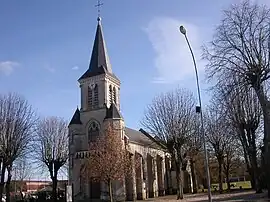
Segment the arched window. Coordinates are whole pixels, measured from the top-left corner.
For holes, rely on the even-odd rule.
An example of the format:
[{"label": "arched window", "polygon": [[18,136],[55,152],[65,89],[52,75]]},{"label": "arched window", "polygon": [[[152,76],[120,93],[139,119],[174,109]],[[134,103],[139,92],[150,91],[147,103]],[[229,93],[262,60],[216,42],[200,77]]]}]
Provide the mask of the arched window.
[{"label": "arched window", "polygon": [[95,141],[99,134],[99,124],[97,122],[93,121],[89,126],[88,131],[88,140],[89,142],[94,141]]},{"label": "arched window", "polygon": [[98,107],[99,103],[98,94],[98,86],[96,83],[94,90],[94,106],[97,107]]},{"label": "arched window", "polygon": [[117,102],[116,89],[117,88],[113,87],[113,98],[115,105]]},{"label": "arched window", "polygon": [[109,89],[109,101],[111,105],[113,101],[112,87],[110,84]]},{"label": "arched window", "polygon": [[88,88],[88,108],[91,109],[93,105],[93,91],[89,86]]}]

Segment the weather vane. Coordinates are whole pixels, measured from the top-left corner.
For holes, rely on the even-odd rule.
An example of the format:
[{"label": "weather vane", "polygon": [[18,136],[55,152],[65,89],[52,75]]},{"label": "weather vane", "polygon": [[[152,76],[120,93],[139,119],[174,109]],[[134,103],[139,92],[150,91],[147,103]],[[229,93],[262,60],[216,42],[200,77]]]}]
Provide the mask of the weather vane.
[{"label": "weather vane", "polygon": [[102,0],[98,0],[96,5],[94,6],[97,7],[98,11],[98,20],[100,20],[100,9],[103,4],[101,1]]}]

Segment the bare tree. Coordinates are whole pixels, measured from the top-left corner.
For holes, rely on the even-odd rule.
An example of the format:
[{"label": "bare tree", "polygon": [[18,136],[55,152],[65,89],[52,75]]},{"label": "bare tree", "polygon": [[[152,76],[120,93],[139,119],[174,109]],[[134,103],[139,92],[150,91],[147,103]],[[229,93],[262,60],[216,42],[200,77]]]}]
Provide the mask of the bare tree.
[{"label": "bare tree", "polygon": [[58,200],[57,199],[57,189],[58,175],[59,171],[66,163],[68,159],[69,152],[68,151],[68,123],[64,119],[57,117],[50,117],[40,120],[36,129],[36,138],[35,142],[33,146],[35,150],[34,157],[42,164],[47,167],[52,181],[52,196],[54,201]]},{"label": "bare tree", "polygon": [[21,193],[23,191],[23,187],[25,186],[24,182],[25,180],[30,178],[33,175],[31,163],[28,159],[30,158],[26,155],[16,160],[14,163],[12,175],[14,176],[14,180],[16,181],[16,186],[15,191],[16,191],[18,187],[18,189]]},{"label": "bare tree", "polygon": [[89,149],[90,153],[89,157],[85,163],[83,171],[85,175],[85,178],[91,181],[95,181],[99,183],[101,182],[105,182],[109,188],[109,192],[110,202],[113,202],[113,181],[123,181],[123,179],[131,173],[132,166],[130,153],[126,150],[124,142],[121,137],[121,134],[117,133],[114,128],[113,124],[109,124],[106,128],[104,133],[99,136],[96,141],[90,143]]},{"label": "bare tree", "polygon": [[34,111],[27,101],[21,96],[14,93],[10,93],[6,95],[0,95],[0,142],[1,170],[0,193],[0,198],[2,198],[3,190],[5,183],[5,175],[8,170],[8,176],[6,184],[6,190],[7,202],[11,201],[10,200],[10,181],[12,176],[11,172],[14,161],[25,154],[31,140],[36,120],[37,120]]},{"label": "bare tree", "polygon": [[239,146],[241,149],[241,145],[236,141],[235,142],[231,142],[231,143],[226,145],[224,155],[223,169],[226,179],[227,185],[227,189],[230,190],[230,175],[233,171],[239,167],[240,167],[241,161],[239,149]]},{"label": "bare tree", "polygon": [[24,197],[23,190],[24,189],[26,185],[25,180],[30,178],[32,175],[33,174],[31,164],[29,160],[28,159],[29,157],[25,155],[24,155],[17,159],[16,159],[11,170],[8,169],[8,177],[12,177],[14,181],[13,182],[14,190],[16,193],[19,189],[20,192],[21,198],[22,201]]},{"label": "bare tree", "polygon": [[[203,188],[207,187],[207,179],[205,173],[205,165],[204,152],[202,151],[200,151],[196,156],[194,164],[195,164],[194,166],[195,174],[195,178],[196,182],[195,183],[197,184],[197,188],[204,186],[203,187]],[[210,165],[209,163],[209,167],[210,169]],[[211,176],[211,180],[213,179]],[[193,178],[192,180],[194,181]],[[192,166],[191,164],[190,166]],[[210,174],[212,174],[211,172]],[[191,168],[192,170],[192,167]]]},{"label": "bare tree", "polygon": [[257,192],[261,192],[261,188],[259,185],[259,178],[257,156],[257,150],[258,152],[257,143],[259,138],[258,134],[258,130],[260,125],[262,113],[260,105],[257,97],[253,89],[245,88],[243,87],[241,91],[238,89],[233,90],[228,93],[224,87],[220,87],[216,89],[216,102],[219,106],[220,112],[226,117],[226,121],[233,127],[237,137],[240,141],[243,148],[244,156],[246,162],[247,168],[252,178],[252,186]]},{"label": "bare tree", "polygon": [[193,131],[189,137],[187,143],[187,154],[189,158],[190,164],[192,181],[193,193],[197,193],[198,189],[197,176],[196,170],[197,163],[197,159],[199,158],[203,148],[203,141],[200,124],[200,118],[198,113],[195,117],[194,115],[193,123],[194,125]]},{"label": "bare tree", "polygon": [[206,116],[206,132],[207,140],[209,144],[210,148],[213,152],[215,157],[216,157],[218,164],[218,168],[219,188],[219,192],[222,193],[223,191],[223,171],[224,159],[227,145],[231,144],[234,140],[234,138],[232,132],[230,128],[226,123],[223,117],[214,109],[209,108],[205,116]]},{"label": "bare tree", "polygon": [[188,90],[178,88],[176,90],[160,95],[153,99],[152,104],[148,106],[143,119],[142,124],[145,128],[155,135],[164,142],[167,147],[169,153],[171,154],[172,160],[175,164],[176,168],[177,188],[177,199],[183,199],[183,181],[182,172],[183,162],[188,148],[187,144],[191,136],[194,132],[195,100],[191,92],[187,91]]},{"label": "bare tree", "polygon": [[[217,81],[218,84],[225,85],[230,84],[230,88],[235,88],[235,86],[250,86],[254,89],[256,93],[263,111],[265,134],[264,140],[267,169],[264,171],[270,170],[270,155],[269,151],[270,131],[270,103],[265,86],[266,85],[270,75],[269,67],[270,63],[270,54],[269,47],[270,30],[269,26],[270,18],[270,10],[265,6],[261,6],[251,3],[247,0],[237,5],[233,5],[228,9],[224,11],[223,19],[217,29],[214,38],[207,48],[204,49],[204,58],[208,60],[207,70],[208,78]],[[270,173],[267,171],[268,196],[270,197]],[[231,80],[237,76],[238,80]]]}]

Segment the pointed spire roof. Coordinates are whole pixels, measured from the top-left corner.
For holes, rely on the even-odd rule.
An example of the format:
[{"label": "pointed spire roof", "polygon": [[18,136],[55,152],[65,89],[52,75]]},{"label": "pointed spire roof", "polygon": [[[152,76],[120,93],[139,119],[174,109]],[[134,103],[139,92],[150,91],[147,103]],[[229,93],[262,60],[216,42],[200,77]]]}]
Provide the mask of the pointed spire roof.
[{"label": "pointed spire roof", "polygon": [[77,106],[77,108],[69,124],[69,125],[82,124],[80,117],[80,112],[78,108]]},{"label": "pointed spire roof", "polygon": [[109,59],[103,34],[101,23],[101,19],[99,16],[97,26],[95,38],[93,48],[91,57],[89,67],[85,73],[79,78],[79,80],[93,76],[106,73],[113,74],[112,71],[111,65]]},{"label": "pointed spire roof", "polygon": [[106,115],[104,119],[104,120],[107,119],[122,119],[122,115],[121,114],[117,108],[115,104],[116,103],[112,103],[110,107],[111,108],[106,108]]}]

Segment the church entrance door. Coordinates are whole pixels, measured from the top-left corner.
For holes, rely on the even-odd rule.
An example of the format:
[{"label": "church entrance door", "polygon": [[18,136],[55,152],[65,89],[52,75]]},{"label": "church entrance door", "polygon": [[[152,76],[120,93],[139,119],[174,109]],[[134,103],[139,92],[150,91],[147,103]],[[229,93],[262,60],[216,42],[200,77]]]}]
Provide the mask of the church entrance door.
[{"label": "church entrance door", "polygon": [[92,182],[94,181],[90,182],[90,198],[93,199],[100,199],[101,191],[100,187],[100,183],[98,182]]}]

